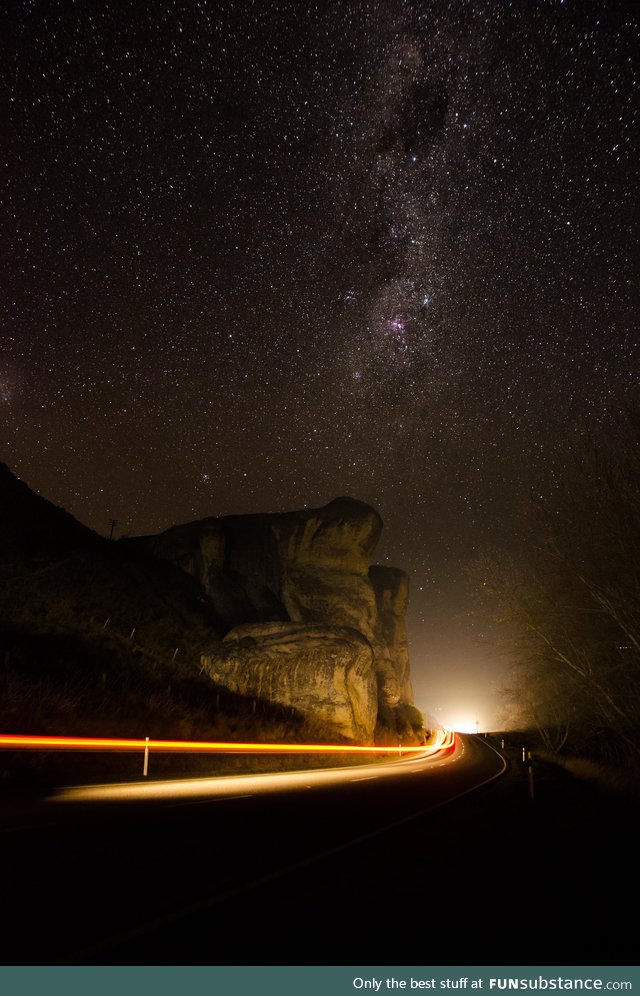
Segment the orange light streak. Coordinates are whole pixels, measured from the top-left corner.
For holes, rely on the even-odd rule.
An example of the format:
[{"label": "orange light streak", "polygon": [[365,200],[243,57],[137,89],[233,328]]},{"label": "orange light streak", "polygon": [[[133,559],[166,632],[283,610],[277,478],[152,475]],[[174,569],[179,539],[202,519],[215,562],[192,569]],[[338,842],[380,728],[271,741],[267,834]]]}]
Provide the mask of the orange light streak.
[{"label": "orange light streak", "polygon": [[392,754],[429,754],[453,748],[455,744],[455,734],[449,731],[438,731],[435,743],[427,745],[400,745],[393,747],[349,745],[289,744],[214,742],[105,738],[46,736],[0,734],[0,749],[71,750],[140,751],[188,752],[219,753],[281,753]]}]

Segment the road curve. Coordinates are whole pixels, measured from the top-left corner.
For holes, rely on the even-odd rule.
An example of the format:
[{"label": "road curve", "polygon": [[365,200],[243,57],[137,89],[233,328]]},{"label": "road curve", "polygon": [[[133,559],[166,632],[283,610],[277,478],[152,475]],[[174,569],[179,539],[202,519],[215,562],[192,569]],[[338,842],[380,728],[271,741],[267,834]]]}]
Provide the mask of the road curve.
[{"label": "road curve", "polygon": [[[296,890],[305,890],[305,882],[327,885],[331,869],[354,863],[372,845],[384,852],[411,823],[427,816],[433,824],[436,810],[498,777],[505,769],[503,758],[478,737],[458,737],[454,751],[433,758],[415,757],[394,762],[312,772],[197,780],[197,786],[148,782],[140,792],[109,796],[105,787],[91,797],[87,790],[55,794],[43,811],[43,821],[3,835],[8,872],[4,899],[16,913],[3,939],[3,960],[31,964],[202,964],[237,963],[232,953],[232,934],[226,927],[230,910],[247,910],[256,896],[279,909],[294,881]],[[227,956],[219,959],[210,949],[211,938],[225,938]],[[43,895],[56,897],[56,916],[38,900]],[[266,920],[260,924],[260,936],[276,928]],[[340,888],[340,870],[331,895]],[[22,927],[29,922],[28,937]]]},{"label": "road curve", "polygon": [[433,748],[425,749],[424,754],[400,756],[397,760],[320,769],[265,774],[154,781],[148,780],[115,784],[75,786],[58,790],[46,800],[51,803],[133,803],[146,804],[195,801],[199,803],[214,800],[352,786],[361,782],[401,778],[406,775],[427,775],[436,781],[443,768],[451,774],[453,764],[464,771],[463,784],[470,789],[500,774],[504,769],[504,760],[491,748],[482,752],[480,765],[471,741],[458,734],[449,734],[441,748],[434,752]]}]

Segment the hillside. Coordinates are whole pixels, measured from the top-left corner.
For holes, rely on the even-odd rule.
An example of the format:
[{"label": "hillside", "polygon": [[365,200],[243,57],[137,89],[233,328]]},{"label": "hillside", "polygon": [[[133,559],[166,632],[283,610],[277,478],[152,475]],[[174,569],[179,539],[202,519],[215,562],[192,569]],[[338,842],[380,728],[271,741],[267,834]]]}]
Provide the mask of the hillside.
[{"label": "hillside", "polygon": [[[211,569],[207,587],[196,573],[158,554],[150,542],[108,540],[85,527],[64,510],[37,494],[2,464],[0,468],[0,728],[3,732],[190,739],[324,741],[350,739],[312,707],[303,713],[294,698],[284,702],[265,699],[258,688],[218,680],[208,661],[229,657],[233,632],[223,604],[211,597]],[[18,758],[5,753],[0,759],[0,778],[13,780],[16,768],[32,777],[45,769],[51,775],[52,762],[35,755]],[[52,769],[81,775],[86,767],[96,776],[96,760],[57,756]],[[102,758],[98,767],[107,778],[127,774],[127,757]],[[395,710],[407,730],[422,720],[411,705]],[[356,631],[332,628],[331,637],[347,632],[347,649],[363,640]],[[382,743],[385,733],[397,740],[395,713],[390,712],[390,728],[377,728]],[[299,634],[303,650],[307,623],[283,623]],[[179,763],[193,771],[205,766],[198,756]],[[155,771],[178,770],[168,756]],[[238,759],[216,761],[216,770],[228,770]],[[337,536],[345,529],[342,502]],[[375,606],[375,591],[367,589],[368,604]],[[260,595],[268,619],[272,604]],[[361,587],[368,585],[364,561]],[[237,588],[238,571],[228,574]]]},{"label": "hillside", "polygon": [[60,508],[35,493],[0,464],[0,620],[4,631],[29,633],[35,636],[72,634],[96,638],[101,634],[116,640],[126,637],[142,654],[161,661],[177,649],[187,659],[221,637],[223,629],[197,581],[166,562],[162,562],[140,549],[125,548],[92,532]]},{"label": "hillside", "polygon": [[[110,541],[89,530],[64,510],[38,495],[2,464],[0,468],[0,729],[4,732],[108,736],[147,736],[187,739],[307,740],[313,731],[296,712],[233,693],[201,673],[201,655],[219,643],[225,629],[198,581],[175,566],[129,544]],[[45,764],[36,754],[18,759],[5,752],[0,758],[0,779],[12,780],[17,765],[22,774],[37,777]],[[85,769],[82,759],[59,756],[45,767],[82,773]],[[126,774],[128,759],[122,755],[116,760],[103,759],[96,770]],[[191,769],[200,765],[197,756],[189,761]],[[96,772],[95,756],[89,770]]]}]

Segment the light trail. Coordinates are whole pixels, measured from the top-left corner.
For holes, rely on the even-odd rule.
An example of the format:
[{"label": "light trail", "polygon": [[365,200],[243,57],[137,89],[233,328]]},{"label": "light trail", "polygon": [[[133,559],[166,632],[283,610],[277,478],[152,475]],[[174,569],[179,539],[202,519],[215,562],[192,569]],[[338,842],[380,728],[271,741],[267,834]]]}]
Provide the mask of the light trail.
[{"label": "light trail", "polygon": [[257,795],[306,791],[338,785],[352,786],[362,776],[365,781],[393,778],[405,773],[435,772],[442,766],[460,760],[464,752],[463,746],[454,733],[443,732],[438,744],[413,748],[411,755],[393,760],[386,758],[375,763],[368,760],[362,765],[285,772],[233,775],[152,781],[142,781],[111,784],[76,786],[58,789],[46,801],[53,803],[98,803],[160,801],[176,806],[199,804],[208,801],[230,801],[235,798],[247,799]]},{"label": "light trail", "polygon": [[243,798],[267,792],[299,791],[347,781],[354,782],[361,771],[364,780],[393,776],[415,765],[422,766],[426,762],[435,767],[447,762],[458,746],[456,735],[453,731],[438,730],[433,733],[430,744],[390,747],[364,745],[286,744],[183,741],[122,738],[99,738],[0,734],[0,749],[114,751],[142,752],[147,756],[151,751],[262,754],[303,754],[364,755],[366,766],[343,766],[339,768],[189,779],[78,786],[59,789],[47,798],[49,802],[128,801],[149,799],[186,800],[227,799],[239,794]]},{"label": "light trail", "polygon": [[455,734],[450,731],[437,730],[431,744],[389,746],[310,744],[280,744],[268,743],[187,741],[146,739],[76,737],[0,734],[0,749],[64,750],[143,751],[197,753],[278,753],[301,754],[312,753],[396,755],[423,754],[432,754],[454,746]]}]

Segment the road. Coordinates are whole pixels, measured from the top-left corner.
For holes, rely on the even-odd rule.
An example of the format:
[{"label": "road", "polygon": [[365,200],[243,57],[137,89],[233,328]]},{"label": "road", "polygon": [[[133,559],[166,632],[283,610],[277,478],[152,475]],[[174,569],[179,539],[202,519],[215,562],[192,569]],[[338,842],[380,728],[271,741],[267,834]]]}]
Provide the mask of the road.
[{"label": "road", "polygon": [[[341,950],[336,938],[358,937],[367,963],[378,950],[375,937],[427,913],[430,899],[426,895],[420,909],[388,909],[385,894],[422,862],[432,860],[437,813],[452,800],[501,775],[505,761],[479,738],[463,737],[452,753],[329,772],[217,779],[213,791],[200,781],[198,791],[162,793],[152,782],[144,786],[141,798],[88,797],[79,793],[56,797],[22,820],[5,820],[2,834],[4,906],[12,911],[1,936],[3,964],[262,964],[325,963]],[[363,900],[362,892],[373,890],[375,898]],[[356,869],[364,882],[353,883]]]},{"label": "road", "polygon": [[554,764],[536,766],[535,799],[529,799],[527,775],[516,743],[506,750],[510,766],[481,738],[464,736],[449,757],[346,769],[336,783],[326,772],[294,778],[224,779],[224,795],[205,787],[181,796],[91,801],[73,797],[41,805],[33,812],[4,811],[0,823],[4,922],[0,934],[2,964],[35,965],[498,965],[637,965],[637,919],[627,908],[638,891],[637,832],[640,806],[573,779]]}]

